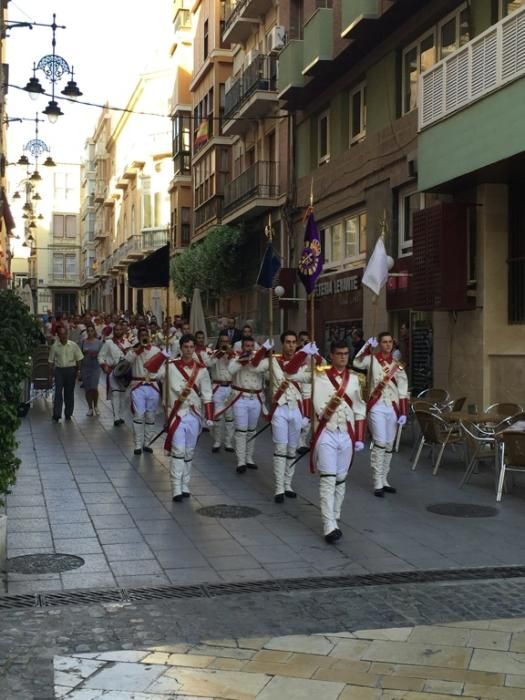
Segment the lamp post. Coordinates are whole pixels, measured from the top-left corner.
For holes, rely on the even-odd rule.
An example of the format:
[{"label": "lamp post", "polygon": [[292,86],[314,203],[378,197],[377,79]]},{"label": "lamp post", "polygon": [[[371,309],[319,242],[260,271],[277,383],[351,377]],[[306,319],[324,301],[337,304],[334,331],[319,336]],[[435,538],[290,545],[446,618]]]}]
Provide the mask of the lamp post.
[{"label": "lamp post", "polygon": [[56,53],[56,30],[65,26],[56,24],[56,15],[53,13],[53,22],[49,25],[40,24],[37,26],[49,26],[52,30],[52,53],[44,56],[33,66],[33,75],[29,80],[24,89],[34,98],[45,92],[39,80],[36,76],[36,72],[39,70],[43,71],[44,75],[51,83],[51,99],[43,112],[48,118],[51,123],[55,123],[63,113],[55,99],[55,86],[65,75],[69,75],[70,79],[61,94],[71,99],[76,99],[82,95],[74,78],[74,70],[63,57]]}]

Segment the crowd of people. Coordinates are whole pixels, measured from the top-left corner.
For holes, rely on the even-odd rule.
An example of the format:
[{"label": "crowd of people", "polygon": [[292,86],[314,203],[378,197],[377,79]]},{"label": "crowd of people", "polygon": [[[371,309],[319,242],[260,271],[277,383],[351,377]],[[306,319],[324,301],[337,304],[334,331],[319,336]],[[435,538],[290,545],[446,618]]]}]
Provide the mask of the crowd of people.
[{"label": "crowd of people", "polygon": [[[284,331],[278,353],[271,338],[258,345],[249,324],[238,329],[233,318],[226,319],[214,345],[207,345],[204,331],[192,333],[186,320],[166,318],[160,326],[152,315],[134,317],[124,314],[113,317],[86,313],[83,317],[58,317],[46,323],[46,333],[52,341],[49,360],[55,379],[53,422],[61,421],[63,407],[66,422],[72,418],[76,379],[80,378],[86,395],[89,416],[98,416],[98,394],[102,376],[111,404],[115,429],[124,424],[126,401],[130,398],[135,456],[153,452],[153,443],[161,436],[170,460],[170,473],[174,503],[190,498],[193,455],[203,428],[212,432],[212,454],[223,450],[235,454],[237,474],[257,469],[255,449],[261,415],[266,419],[260,431],[271,425],[273,444],[274,499],[277,504],[297,497],[293,485],[296,462],[308,451],[311,471],[320,474],[320,503],[325,541],[335,543],[342,535],[339,522],[349,469],[355,453],[363,449],[368,426],[373,442],[370,461],[374,495],[380,498],[396,492],[388,478],[397,430],[405,423],[408,410],[408,382],[403,363],[395,355],[393,334],[386,332],[359,343],[352,360],[346,340],[331,341],[328,364],[306,332]],[[162,404],[165,413],[163,431],[158,431],[155,418]],[[366,381],[356,370],[366,374]]]}]

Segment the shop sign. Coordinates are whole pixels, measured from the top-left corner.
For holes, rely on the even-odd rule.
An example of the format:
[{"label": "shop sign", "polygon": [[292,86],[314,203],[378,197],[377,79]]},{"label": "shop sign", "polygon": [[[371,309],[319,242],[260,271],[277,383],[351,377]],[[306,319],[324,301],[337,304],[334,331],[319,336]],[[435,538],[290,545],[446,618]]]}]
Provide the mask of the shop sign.
[{"label": "shop sign", "polygon": [[356,274],[352,274],[347,276],[335,279],[333,278],[319,281],[315,288],[315,294],[316,298],[321,298],[327,296],[358,291],[360,288],[360,275]]}]

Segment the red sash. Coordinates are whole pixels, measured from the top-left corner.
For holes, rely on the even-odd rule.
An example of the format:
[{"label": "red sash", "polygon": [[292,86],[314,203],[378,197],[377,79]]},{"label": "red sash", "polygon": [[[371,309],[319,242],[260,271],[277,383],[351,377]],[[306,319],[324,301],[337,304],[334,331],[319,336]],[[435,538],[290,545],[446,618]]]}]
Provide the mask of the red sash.
[{"label": "red sash", "polygon": [[[367,403],[367,411],[369,411],[380,399],[385,388],[390,381],[396,386],[398,386],[394,378],[395,374],[403,368],[403,366],[397,362],[396,363],[393,368],[391,368],[387,375],[378,384],[373,391]],[[378,361],[383,369],[388,361],[378,355],[372,355],[372,363],[374,357]],[[399,417],[399,408],[395,402],[393,402],[393,406],[396,413]]]},{"label": "red sash", "polygon": [[[193,389],[201,366],[196,362],[189,377],[185,371],[182,364],[179,364],[179,361],[172,362],[186,380],[186,384],[174,404],[167,421],[167,434],[164,446],[165,450],[170,452],[174,434],[180,423],[180,416],[178,416],[178,412],[181,406],[188,397]],[[169,363],[168,370],[169,372]]]},{"label": "red sash", "polygon": [[[320,419],[311,441],[310,448],[310,472],[315,474],[314,455],[315,447],[321,435],[330,419],[342,400],[345,400],[350,407],[352,407],[352,402],[346,395],[346,389],[348,385],[350,377],[349,371],[345,370],[343,374],[341,383],[338,385],[334,377],[330,374],[331,370],[327,370],[326,375],[336,389],[336,391],[328,403]],[[353,443],[353,428],[350,436]]]}]

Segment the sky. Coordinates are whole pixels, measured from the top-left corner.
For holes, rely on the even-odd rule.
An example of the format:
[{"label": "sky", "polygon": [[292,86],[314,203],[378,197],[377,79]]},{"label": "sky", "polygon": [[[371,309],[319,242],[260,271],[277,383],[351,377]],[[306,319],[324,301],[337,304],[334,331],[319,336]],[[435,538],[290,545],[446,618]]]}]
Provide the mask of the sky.
[{"label": "sky", "polygon": [[[150,0],[146,3],[138,0],[11,0],[8,6],[8,21],[31,21],[51,24],[53,12],[59,25],[65,25],[67,29],[56,29],[56,53],[64,58],[74,69],[75,79],[83,95],[80,100],[101,104],[107,100],[112,105],[125,106],[140,73],[167,63],[171,28],[172,0]],[[50,98],[43,95],[33,102],[26,92],[10,87],[7,96],[7,117],[34,117],[37,112],[42,119],[39,135],[47,144],[55,161],[78,162],[82,157],[85,141],[93,132],[100,109],[70,102],[57,100],[64,114],[54,125],[49,124],[45,115],[41,114]],[[51,53],[52,32],[49,27],[11,28],[7,42],[7,57],[10,85],[25,86],[32,73],[32,66],[43,56]],[[18,160],[25,143],[34,137],[35,124],[31,122],[11,122],[7,137],[8,161]],[[39,70],[37,76],[46,91],[50,92],[51,84]],[[56,84],[57,96],[66,85],[69,75]]]}]

